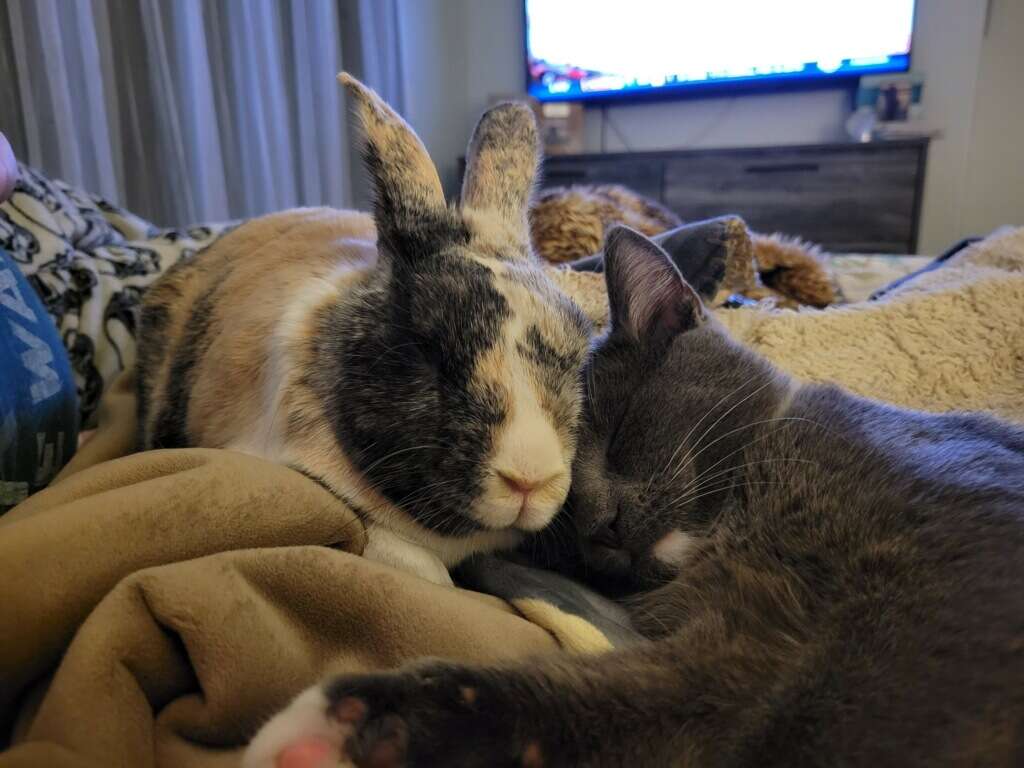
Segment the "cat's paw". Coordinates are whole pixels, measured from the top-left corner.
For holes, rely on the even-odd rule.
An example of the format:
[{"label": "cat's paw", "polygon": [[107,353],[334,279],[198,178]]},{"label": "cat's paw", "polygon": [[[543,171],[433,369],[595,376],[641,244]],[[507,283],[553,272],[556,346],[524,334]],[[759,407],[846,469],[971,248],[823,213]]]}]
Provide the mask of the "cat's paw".
[{"label": "cat's paw", "polygon": [[[264,762],[244,762],[244,768],[323,768],[344,765],[379,768],[396,768],[441,765],[451,768],[503,767],[538,768],[546,763],[539,741],[522,740],[516,735],[523,731],[525,713],[516,711],[491,679],[474,669],[434,661],[403,672],[346,677],[333,680],[318,690],[319,698],[305,694],[288,709],[273,719],[253,742],[248,753]],[[309,703],[318,716],[310,718]]]},{"label": "cat's paw", "polygon": [[253,739],[243,755],[242,768],[338,768],[352,764],[346,757],[346,742],[355,732],[354,727],[343,718],[336,718],[322,686],[315,686],[302,693],[287,707],[266,723]]}]

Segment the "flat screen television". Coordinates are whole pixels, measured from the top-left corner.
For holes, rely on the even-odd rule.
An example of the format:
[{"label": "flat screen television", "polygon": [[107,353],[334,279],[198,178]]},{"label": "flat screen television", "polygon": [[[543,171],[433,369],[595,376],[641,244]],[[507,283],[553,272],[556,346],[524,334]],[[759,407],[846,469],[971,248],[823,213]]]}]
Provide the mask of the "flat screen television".
[{"label": "flat screen television", "polygon": [[781,85],[819,83],[866,74],[909,70],[915,0],[525,0],[528,92],[542,101],[557,101],[684,94],[718,89],[776,87]]}]

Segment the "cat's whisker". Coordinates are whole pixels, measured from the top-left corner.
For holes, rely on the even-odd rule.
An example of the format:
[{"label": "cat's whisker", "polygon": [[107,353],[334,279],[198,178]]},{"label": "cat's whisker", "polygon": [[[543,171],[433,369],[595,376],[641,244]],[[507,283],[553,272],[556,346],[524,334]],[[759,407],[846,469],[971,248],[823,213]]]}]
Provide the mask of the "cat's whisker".
[{"label": "cat's whisker", "polygon": [[[733,404],[702,432],[694,442],[694,449],[698,448],[707,435],[727,416],[752,397],[758,394],[766,388],[772,383],[773,378],[765,375],[766,381],[755,389]],[[756,381],[755,377],[752,381]]]},{"label": "cat's whisker", "polygon": [[[697,458],[709,448],[724,439],[740,431],[754,427],[777,422],[802,422],[818,426],[817,422],[801,417],[778,417],[774,418],[756,421],[733,429],[726,432],[707,444],[696,454],[692,457],[691,462],[695,462]],[[732,456],[753,444],[774,434],[780,430],[775,430],[764,435],[757,437],[728,454],[705,470],[706,472],[718,466]],[[694,478],[693,482],[698,482],[699,476]],[[673,481],[678,473],[668,480]]]},{"label": "cat's whisker", "polygon": [[700,455],[711,445],[721,439],[720,437],[711,443],[701,446],[704,440],[721,421],[742,404],[759,393],[771,384],[773,379],[769,378],[764,383],[735,403],[704,430],[688,451],[678,468],[668,482],[671,483],[686,467],[691,466]]},{"label": "cat's whisker", "polygon": [[[684,436],[661,472],[655,473],[649,481],[646,490],[649,490],[651,485],[656,478],[669,471],[681,449],[687,445],[689,439],[699,426],[720,406],[735,394],[752,382],[757,380],[757,376],[753,378],[743,381],[740,385],[734,388],[723,396],[709,409],[700,418],[690,429]],[[673,478],[678,475],[673,475]]]},{"label": "cat's whisker", "polygon": [[[698,499],[730,489],[736,485],[734,482],[728,482],[714,488],[708,489],[700,493],[693,494],[675,499],[670,505],[677,508],[686,504],[690,504]],[[784,485],[779,481],[750,481],[742,485]]]},{"label": "cat's whisker", "polygon": [[709,476],[701,476],[692,483],[688,483],[683,493],[698,490],[708,483],[713,481],[717,478],[751,467],[758,465],[786,462],[792,462],[814,464],[818,464],[818,462],[811,460],[796,458],[772,458],[745,463],[735,467],[731,467],[720,471]]}]

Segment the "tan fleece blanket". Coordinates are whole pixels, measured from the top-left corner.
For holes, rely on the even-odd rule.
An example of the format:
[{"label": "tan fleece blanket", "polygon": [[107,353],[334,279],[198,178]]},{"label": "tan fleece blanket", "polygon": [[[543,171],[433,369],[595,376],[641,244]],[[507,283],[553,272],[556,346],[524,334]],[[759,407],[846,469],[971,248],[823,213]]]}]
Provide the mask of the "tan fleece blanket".
[{"label": "tan fleece blanket", "polygon": [[5,735],[15,725],[15,746],[0,756],[0,767],[235,766],[240,748],[264,719],[326,673],[387,668],[424,655],[486,661],[555,650],[554,636],[522,618],[499,599],[437,586],[361,558],[364,535],[355,515],[319,486],[291,470],[236,453],[203,449],[152,452],[103,461],[131,450],[134,429],[132,383],[122,377],[103,402],[99,431],[55,484],[0,518],[0,712]]},{"label": "tan fleece blanket", "polygon": [[[205,450],[161,451],[127,457],[135,437],[131,381],[122,377],[104,399],[98,432],[51,488],[29,499],[0,520],[0,731],[13,734],[13,746],[0,755],[0,767],[163,766],[210,768],[237,764],[241,747],[262,721],[302,688],[330,672],[389,668],[423,655],[485,661],[555,651],[561,644],[574,650],[596,649],[527,620],[497,598],[432,585],[360,558],[364,536],[352,513],[319,486],[287,469],[235,453]],[[730,311],[719,315],[734,333],[800,377],[838,381],[859,392],[926,409],[981,408],[1024,420],[1024,232],[1003,234],[961,255],[950,265],[880,303],[816,312]],[[599,276],[574,276],[576,290],[594,315],[603,315]],[[523,611],[542,625],[552,617]]]}]

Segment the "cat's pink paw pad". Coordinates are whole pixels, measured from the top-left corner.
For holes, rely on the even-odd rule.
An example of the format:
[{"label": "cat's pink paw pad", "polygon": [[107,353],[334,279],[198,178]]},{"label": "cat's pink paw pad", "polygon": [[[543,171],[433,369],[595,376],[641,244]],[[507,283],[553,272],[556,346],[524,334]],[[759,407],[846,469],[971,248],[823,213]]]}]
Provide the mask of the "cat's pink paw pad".
[{"label": "cat's pink paw pad", "polygon": [[279,752],[276,758],[276,768],[335,768],[341,759],[336,747],[320,737],[311,737],[292,743]]},{"label": "cat's pink paw pad", "polygon": [[256,735],[245,752],[242,762],[243,768],[337,768],[351,764],[344,754],[344,745],[353,732],[353,724],[358,718],[358,712],[330,712],[328,701],[319,685],[302,693],[286,708],[273,717]]}]

